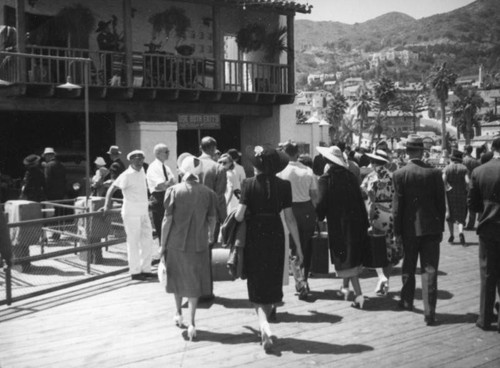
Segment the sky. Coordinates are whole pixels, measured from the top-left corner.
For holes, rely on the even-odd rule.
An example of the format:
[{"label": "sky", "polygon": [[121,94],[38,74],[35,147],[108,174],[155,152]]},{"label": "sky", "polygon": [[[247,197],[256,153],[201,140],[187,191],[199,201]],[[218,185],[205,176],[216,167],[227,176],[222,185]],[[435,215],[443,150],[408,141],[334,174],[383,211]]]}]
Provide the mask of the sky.
[{"label": "sky", "polygon": [[474,2],[474,0],[300,0],[299,3],[308,3],[313,5],[312,14],[306,14],[296,13],[296,19],[306,19],[316,21],[336,21],[349,24],[361,23],[387,13],[396,11],[401,12],[418,19],[436,14],[448,12]]}]

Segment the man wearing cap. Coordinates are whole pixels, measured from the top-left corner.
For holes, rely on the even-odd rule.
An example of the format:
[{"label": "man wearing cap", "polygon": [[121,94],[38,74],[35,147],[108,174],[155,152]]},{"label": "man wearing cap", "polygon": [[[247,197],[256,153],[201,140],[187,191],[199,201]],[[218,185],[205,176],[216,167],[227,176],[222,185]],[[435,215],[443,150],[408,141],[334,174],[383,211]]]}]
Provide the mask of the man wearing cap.
[{"label": "man wearing cap", "polygon": [[[64,199],[66,192],[66,169],[56,157],[56,153],[52,147],[46,147],[42,156],[45,161],[45,167],[44,172],[46,185],[45,190],[46,196],[48,201],[55,200]],[[63,214],[62,208],[55,207],[55,215],[58,216]]]},{"label": "man wearing cap", "polygon": [[444,228],[445,214],[446,210],[444,185],[440,171],[426,164],[422,160],[424,149],[422,137],[415,135],[409,135],[406,145],[406,150],[409,157],[408,164],[394,172],[393,178],[395,193],[393,201],[394,232],[396,244],[402,244],[404,251],[404,256],[402,268],[402,287],[399,307],[408,310],[413,310],[413,306],[415,290],[415,275],[418,257],[420,257],[425,324],[430,325],[435,325],[435,311],[437,299],[437,280],[440,251],[440,245]]},{"label": "man wearing cap", "polygon": [[[475,325],[484,330],[489,330],[494,319],[493,308],[495,301],[495,288],[500,297],[500,138],[496,138],[492,143],[493,158],[489,161],[473,170],[468,198],[468,202],[469,206],[472,210],[481,214],[478,221],[477,232],[479,236],[479,254],[480,276],[481,283],[480,288],[480,306],[479,317]],[[500,334],[500,315],[497,308],[497,330]]]},{"label": "man wearing cap", "polygon": [[117,178],[111,185],[106,194],[105,204],[103,208],[105,212],[111,209],[112,203],[111,197],[116,190],[121,189],[123,196],[123,205],[121,211],[127,239],[127,246],[129,269],[132,280],[143,280],[154,278],[154,274],[151,273],[151,264],[153,243],[151,222],[149,216],[146,177],[143,166],[145,156],[143,151],[138,150],[134,150],[127,155],[127,159],[131,162],[129,168],[122,173]]},{"label": "man wearing cap", "polygon": [[159,242],[161,242],[161,235],[162,223],[164,215],[164,200],[166,189],[175,184],[176,183],[176,179],[171,170],[166,164],[169,157],[169,150],[166,144],[162,143],[158,143],[154,148],[155,159],[149,166],[146,173],[148,187],[151,194],[150,201],[154,225]]}]

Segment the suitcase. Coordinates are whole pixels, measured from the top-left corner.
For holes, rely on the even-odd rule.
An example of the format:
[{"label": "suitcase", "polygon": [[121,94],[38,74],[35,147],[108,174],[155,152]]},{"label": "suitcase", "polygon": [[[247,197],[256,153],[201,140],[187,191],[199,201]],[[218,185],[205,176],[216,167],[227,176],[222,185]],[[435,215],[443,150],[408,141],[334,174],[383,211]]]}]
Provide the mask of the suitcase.
[{"label": "suitcase", "polygon": [[325,231],[319,231],[319,227],[318,227],[311,240],[312,253],[310,269],[310,272],[314,274],[328,274],[330,261],[329,252],[328,233]]}]

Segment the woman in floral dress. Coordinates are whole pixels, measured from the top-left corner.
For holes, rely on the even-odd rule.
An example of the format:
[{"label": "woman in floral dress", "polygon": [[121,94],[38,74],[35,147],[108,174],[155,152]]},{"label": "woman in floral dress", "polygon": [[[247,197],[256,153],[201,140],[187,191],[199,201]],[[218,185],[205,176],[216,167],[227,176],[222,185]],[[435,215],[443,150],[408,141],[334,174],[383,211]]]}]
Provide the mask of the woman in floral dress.
[{"label": "woman in floral dress", "polygon": [[389,289],[389,280],[392,269],[392,267],[398,263],[402,257],[403,251],[401,247],[397,247],[394,238],[392,208],[392,199],[394,195],[394,188],[392,178],[392,172],[387,169],[385,165],[389,162],[388,154],[382,150],[378,150],[373,154],[367,154],[370,159],[373,170],[366,176],[361,185],[362,190],[367,196],[366,203],[370,224],[374,233],[385,233],[388,261],[388,265],[383,268],[375,268],[379,278],[375,291],[379,295],[386,295]]}]

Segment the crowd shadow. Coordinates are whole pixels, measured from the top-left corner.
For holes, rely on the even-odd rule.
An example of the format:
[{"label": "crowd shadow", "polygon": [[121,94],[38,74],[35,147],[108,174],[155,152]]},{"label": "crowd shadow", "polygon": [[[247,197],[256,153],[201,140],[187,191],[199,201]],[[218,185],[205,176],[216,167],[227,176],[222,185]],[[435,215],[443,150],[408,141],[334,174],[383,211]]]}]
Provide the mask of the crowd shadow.
[{"label": "crowd shadow", "polygon": [[238,299],[228,298],[216,296],[213,300],[200,300],[198,307],[204,309],[208,309],[214,304],[218,304],[226,308],[231,309],[252,309],[253,307],[252,303],[247,299]]},{"label": "crowd shadow", "polygon": [[310,315],[302,315],[294,314],[287,312],[279,312],[278,308],[277,317],[277,322],[280,323],[330,323],[332,324],[340,322],[343,318],[342,316],[318,312],[313,310],[309,311]]},{"label": "crowd shadow", "polygon": [[[305,354],[309,355],[314,354],[333,354],[337,355],[346,354],[358,354],[375,349],[371,346],[362,344],[348,344],[342,345],[288,337],[280,338],[273,338],[273,347],[266,353],[280,357],[285,352],[290,352],[296,354]],[[195,341],[204,341],[213,342],[230,345],[235,345],[249,343],[256,343],[256,349],[263,349],[259,344],[260,340],[260,332],[249,326],[243,326],[251,332],[237,334],[227,333],[222,333],[204,330],[197,330],[197,337]],[[183,331],[183,337],[187,340],[187,332]]]}]

